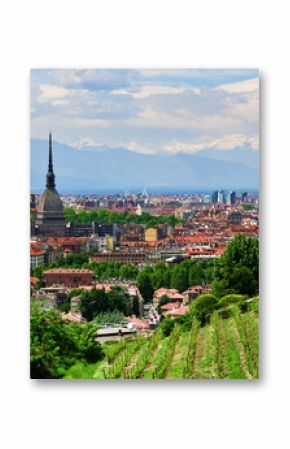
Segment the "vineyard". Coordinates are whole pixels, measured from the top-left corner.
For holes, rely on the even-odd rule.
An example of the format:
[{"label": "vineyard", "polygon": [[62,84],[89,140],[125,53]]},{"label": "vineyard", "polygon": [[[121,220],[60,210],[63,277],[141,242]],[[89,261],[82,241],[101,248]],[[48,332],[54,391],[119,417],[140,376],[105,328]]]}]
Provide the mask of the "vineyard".
[{"label": "vineyard", "polygon": [[126,338],[119,341],[104,344],[105,358],[94,364],[86,364],[80,361],[68,370],[65,378],[70,379],[76,378],[93,379],[254,379],[258,378],[259,370],[258,362],[259,356],[258,314],[253,310],[242,313],[239,307],[234,306],[226,316],[221,312],[215,311],[206,325],[202,326],[196,318],[192,318],[190,329],[177,322],[169,336],[164,336],[160,327],[150,336],[141,336]]}]

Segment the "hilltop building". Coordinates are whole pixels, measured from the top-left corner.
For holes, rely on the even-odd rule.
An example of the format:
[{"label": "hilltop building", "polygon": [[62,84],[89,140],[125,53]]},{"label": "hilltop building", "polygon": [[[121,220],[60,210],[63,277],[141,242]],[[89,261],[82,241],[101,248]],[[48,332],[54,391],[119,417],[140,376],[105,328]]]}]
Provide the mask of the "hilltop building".
[{"label": "hilltop building", "polygon": [[36,220],[32,227],[32,235],[49,236],[64,236],[66,233],[66,226],[62,201],[55,187],[55,175],[53,170],[52,147],[52,135],[50,131],[49,136],[49,156],[48,171],[46,177],[46,188],[41,197],[37,210]]}]

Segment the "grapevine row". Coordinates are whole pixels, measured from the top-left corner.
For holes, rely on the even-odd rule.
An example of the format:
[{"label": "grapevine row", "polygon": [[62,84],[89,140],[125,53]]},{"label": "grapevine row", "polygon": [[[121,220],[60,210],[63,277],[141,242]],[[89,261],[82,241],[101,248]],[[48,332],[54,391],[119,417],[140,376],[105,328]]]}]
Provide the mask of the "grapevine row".
[{"label": "grapevine row", "polygon": [[142,337],[137,337],[137,339],[126,349],[117,356],[114,361],[112,365],[104,369],[104,377],[111,379],[116,379],[120,377],[124,371],[125,368],[133,356],[140,348],[144,343],[146,338]]},{"label": "grapevine row", "polygon": [[141,376],[149,362],[152,357],[152,355],[156,348],[157,348],[162,337],[162,332],[160,328],[150,339],[148,345],[145,346],[139,354],[133,366],[125,371],[125,378],[133,379],[137,379]]},{"label": "grapevine row", "polygon": [[248,352],[248,357],[250,360],[250,364],[249,369],[253,377],[256,378],[258,377],[258,372],[259,368],[258,364],[259,358],[259,336],[258,325],[255,318],[252,314],[247,314],[245,315],[240,315],[241,324],[243,327],[245,338],[247,343],[246,348]]},{"label": "grapevine row", "polygon": [[195,356],[196,350],[196,346],[197,334],[200,327],[200,323],[194,318],[192,322],[191,332],[190,334],[189,345],[187,354],[186,359],[186,365],[184,369],[184,373],[183,377],[186,378],[193,378],[193,361]]},{"label": "grapevine row", "polygon": [[124,338],[123,337],[120,341],[113,345],[108,345],[105,350],[107,359],[109,364],[111,364],[119,353],[125,349],[128,343],[128,339]]},{"label": "grapevine row", "polygon": [[253,351],[253,346],[252,342],[253,334],[252,330],[249,325],[249,321],[244,317],[242,318],[240,313],[238,309],[234,307],[233,314],[236,325],[240,335],[241,343],[243,344],[247,365],[249,371],[253,377],[257,377],[257,372],[258,368],[257,363],[257,357],[255,353],[257,351]]},{"label": "grapevine row", "polygon": [[211,320],[211,325],[213,326],[214,334],[214,360],[213,364],[214,376],[216,378],[226,378],[226,369],[224,361],[225,348],[224,333],[223,325],[217,313],[213,313]]},{"label": "grapevine row", "polygon": [[181,332],[181,326],[177,325],[172,332],[171,336],[170,336],[168,344],[167,349],[159,361],[153,372],[153,378],[163,379],[165,376],[168,368],[172,360],[174,354],[176,343],[178,342]]}]

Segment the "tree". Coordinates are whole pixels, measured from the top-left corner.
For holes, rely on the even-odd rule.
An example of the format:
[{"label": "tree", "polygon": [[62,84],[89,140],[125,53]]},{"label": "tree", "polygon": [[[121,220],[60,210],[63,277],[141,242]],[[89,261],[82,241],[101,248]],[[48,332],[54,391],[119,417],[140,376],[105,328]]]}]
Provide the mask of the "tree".
[{"label": "tree", "polygon": [[65,208],[64,211],[65,218],[67,222],[75,222],[76,220],[76,213],[74,209],[70,208]]},{"label": "tree", "polygon": [[138,273],[138,268],[131,264],[122,264],[119,271],[119,277],[125,279],[135,279]]},{"label": "tree", "polygon": [[166,318],[166,319],[162,321],[161,326],[162,332],[165,337],[169,336],[171,333],[175,325],[175,321],[174,320],[170,318]]},{"label": "tree", "polygon": [[46,311],[42,309],[39,304],[32,302],[31,311],[30,337],[31,339],[30,351],[31,371],[31,378],[60,378],[64,376],[67,369],[74,364],[77,359],[83,359],[89,362],[94,362],[98,360],[102,357],[102,350],[100,344],[95,341],[95,330],[93,326],[89,324],[85,325],[74,323],[66,323],[55,311]]},{"label": "tree", "polygon": [[136,305],[134,301],[132,301],[128,294],[123,287],[116,286],[110,291],[106,293],[105,290],[98,290],[94,288],[90,291],[83,291],[81,295],[80,310],[83,316],[87,321],[91,321],[95,319],[98,314],[108,312],[118,311],[124,315],[130,315],[136,312]]},{"label": "tree", "polygon": [[88,253],[73,253],[68,255],[64,258],[59,258],[54,261],[51,265],[51,267],[57,267],[55,268],[62,267],[66,267],[81,268],[86,262],[87,264],[89,260],[89,256]]},{"label": "tree", "polygon": [[181,265],[176,265],[172,273],[171,278],[171,288],[177,289],[180,293],[181,292],[185,291],[188,287],[188,270],[185,266]]},{"label": "tree", "polygon": [[151,279],[151,283],[154,291],[155,290],[156,290],[163,286],[162,283],[162,279],[163,271],[155,269],[153,273],[152,273],[150,277]]},{"label": "tree", "polygon": [[70,208],[66,208],[64,212],[66,221],[70,222],[83,223],[90,223],[95,222],[103,224],[111,223],[122,224],[130,223],[147,225],[145,227],[150,227],[166,223],[174,227],[179,222],[184,222],[184,220],[178,219],[173,215],[168,217],[162,216],[153,216],[147,212],[143,212],[141,216],[127,212],[123,213],[112,211],[106,209],[102,209],[86,211],[85,210],[75,211]]},{"label": "tree", "polygon": [[216,263],[214,289],[215,294],[220,297],[230,293],[245,294],[252,296],[257,295],[259,288],[259,244],[258,239],[242,235],[237,235],[229,244],[225,252]]},{"label": "tree", "polygon": [[153,293],[154,292],[153,287],[151,281],[151,277],[149,273],[145,268],[138,273],[136,280],[137,278],[137,285],[141,293],[141,294],[146,302],[152,301]]},{"label": "tree", "polygon": [[43,280],[43,270],[44,272],[46,268],[45,265],[39,265],[37,266],[31,270],[31,275],[38,278],[39,280]]},{"label": "tree", "polygon": [[200,285],[203,283],[204,279],[204,271],[202,268],[200,263],[195,263],[190,267],[189,274],[189,286]]},{"label": "tree", "polygon": [[68,296],[67,294],[68,299],[70,299],[77,296],[81,295],[84,290],[81,288],[73,288],[73,289],[69,291]]},{"label": "tree", "polygon": [[90,291],[84,291],[81,293],[80,308],[83,317],[88,321],[92,321],[98,313],[109,311],[109,307],[106,292],[103,290],[96,290],[95,288]]},{"label": "tree", "polygon": [[167,270],[162,273],[162,287],[169,288],[170,288],[171,280],[171,273],[169,269],[165,269]]},{"label": "tree", "polygon": [[113,310],[117,310],[121,312],[125,315],[131,315],[132,311],[132,308],[131,301],[127,292],[121,287],[114,287],[112,290],[107,293],[108,303],[108,310],[113,311]]},{"label": "tree", "polygon": [[199,296],[194,300],[194,301],[191,306],[191,311],[201,323],[203,325],[207,322],[211,314],[215,309],[217,305],[218,301],[218,300],[214,295],[210,294],[204,294]]}]

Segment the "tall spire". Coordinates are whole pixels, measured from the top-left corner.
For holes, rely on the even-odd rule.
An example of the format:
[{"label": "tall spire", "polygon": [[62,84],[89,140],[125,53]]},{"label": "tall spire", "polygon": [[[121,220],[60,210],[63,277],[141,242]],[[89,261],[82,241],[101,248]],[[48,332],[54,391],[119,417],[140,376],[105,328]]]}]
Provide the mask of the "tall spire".
[{"label": "tall spire", "polygon": [[53,170],[52,148],[52,134],[50,130],[49,133],[49,156],[48,171],[46,177],[46,187],[52,189],[56,188],[55,187],[55,176]]},{"label": "tall spire", "polygon": [[49,171],[53,172],[53,168],[52,155],[52,134],[50,130],[49,133]]}]

